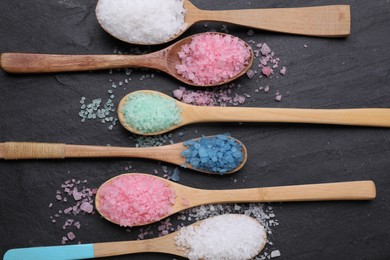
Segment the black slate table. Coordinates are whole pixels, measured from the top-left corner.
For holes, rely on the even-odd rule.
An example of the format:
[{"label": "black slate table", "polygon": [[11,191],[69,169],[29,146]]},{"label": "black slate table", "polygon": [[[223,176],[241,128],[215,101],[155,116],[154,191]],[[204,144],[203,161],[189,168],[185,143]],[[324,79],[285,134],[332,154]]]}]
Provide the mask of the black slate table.
[{"label": "black slate table", "polygon": [[[249,154],[248,162],[244,169],[233,176],[209,176],[181,169],[181,183],[193,187],[209,189],[241,188],[372,179],[376,182],[377,196],[375,201],[279,203],[272,204],[280,226],[273,228],[272,240],[274,249],[280,250],[282,259],[390,259],[390,171],[390,129],[360,127],[271,124],[201,124],[189,126],[174,132],[172,139],[177,142],[196,137],[228,132],[246,144]],[[228,25],[229,33],[250,40],[267,43],[281,59],[280,65],[287,65],[287,74],[270,79],[250,80],[245,76],[234,83],[242,85],[240,89],[233,88],[234,92],[251,94],[246,106],[270,107],[335,108],[371,107],[387,108],[390,104],[390,4],[389,0],[353,1],[318,0],[314,1],[263,1],[193,0],[194,4],[205,9],[229,9],[275,7],[291,7],[336,4],[351,4],[352,32],[350,37],[343,39],[315,38],[256,31],[252,37],[247,36],[248,28]],[[88,98],[108,97],[107,90],[111,88],[110,79],[117,82],[125,77],[124,72],[116,71],[109,75],[108,71],[35,75],[11,75],[0,71],[0,141],[31,141],[97,145],[135,146],[132,136],[119,125],[110,130],[104,125],[96,121],[81,123],[79,115],[81,96]],[[68,179],[87,179],[89,186],[96,187],[113,176],[129,171],[152,173],[154,169],[161,169],[161,165],[154,161],[130,159],[73,159],[69,160],[0,161],[0,255],[10,248],[52,245],[60,244],[63,233],[60,226],[49,222],[54,211],[48,207],[49,203],[56,202],[55,195],[61,184]],[[114,49],[132,52],[135,47],[116,40],[101,29],[94,16],[95,0],[18,1],[4,0],[0,2],[0,52],[26,52],[72,54],[111,54]],[[77,240],[87,243],[136,239],[138,233],[130,233],[95,216],[84,216],[82,228],[77,232]],[[136,70],[132,72],[133,81],[114,90],[115,104],[129,91],[143,89],[155,89],[171,95],[181,84],[165,74]],[[140,254],[110,259],[173,259],[170,255]],[[202,24],[192,27],[184,36],[212,29],[221,30],[222,24],[210,24],[206,27]],[[257,88],[269,84],[269,94],[253,92]],[[141,51],[151,52],[165,46],[139,47]],[[284,95],[281,103],[273,100],[277,89]],[[145,73],[157,75],[153,80],[139,80]]]}]

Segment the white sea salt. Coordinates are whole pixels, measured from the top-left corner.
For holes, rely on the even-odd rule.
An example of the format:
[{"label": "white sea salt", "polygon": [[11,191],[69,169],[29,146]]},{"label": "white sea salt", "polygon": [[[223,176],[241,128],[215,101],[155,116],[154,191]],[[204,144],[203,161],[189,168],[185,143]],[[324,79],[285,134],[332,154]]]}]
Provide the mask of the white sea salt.
[{"label": "white sea salt", "polygon": [[186,28],[186,24],[184,20],[185,15],[185,11],[182,0],[99,0],[96,10],[96,15],[99,22],[106,31],[115,37],[126,42],[149,44],[157,44],[165,42],[169,40],[174,36]]},{"label": "white sea salt", "polygon": [[258,254],[266,242],[266,232],[263,226],[253,218],[239,214],[226,214],[206,219],[197,226],[190,226],[181,228],[177,236],[175,237],[176,245],[180,248],[187,250],[187,257],[190,259],[237,260],[243,260],[252,258]]}]

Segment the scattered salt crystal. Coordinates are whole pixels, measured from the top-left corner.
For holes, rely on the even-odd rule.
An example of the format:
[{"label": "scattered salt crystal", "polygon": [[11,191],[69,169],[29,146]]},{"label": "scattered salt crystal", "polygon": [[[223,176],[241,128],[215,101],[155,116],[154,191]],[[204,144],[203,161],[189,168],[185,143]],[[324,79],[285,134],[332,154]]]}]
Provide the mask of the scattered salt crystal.
[{"label": "scattered salt crystal", "polygon": [[266,94],[269,90],[269,86],[268,85],[264,87],[264,91]]},{"label": "scattered salt crystal", "polygon": [[255,74],[255,72],[251,69],[249,69],[246,74],[248,77],[249,78],[251,79]]},{"label": "scattered salt crystal", "polygon": [[280,251],[279,250],[275,250],[273,251],[272,251],[270,255],[272,257],[270,258],[280,257],[281,255]]},{"label": "scattered salt crystal", "polygon": [[275,100],[279,102],[282,100],[282,96],[279,92],[278,90],[276,93]]},{"label": "scattered salt crystal", "polygon": [[268,66],[264,66],[262,69],[262,73],[267,77],[269,77],[273,72],[272,68],[271,68]]},{"label": "scattered salt crystal", "polygon": [[264,55],[270,54],[271,52],[271,50],[269,46],[265,43],[263,43],[261,47],[261,53]]},{"label": "scattered salt crystal", "polygon": [[253,36],[254,34],[254,32],[251,28],[247,33],[248,36]]},{"label": "scattered salt crystal", "polygon": [[74,240],[76,237],[74,233],[72,232],[68,232],[67,236],[69,240]]},{"label": "scattered salt crystal", "polygon": [[87,212],[88,213],[92,213],[93,209],[92,203],[91,205],[90,203],[85,201],[86,202],[84,202],[80,205],[80,209],[83,211]]},{"label": "scattered salt crystal", "polygon": [[283,66],[280,71],[281,76],[282,75],[285,75],[286,74],[286,70],[287,70],[285,66]]}]

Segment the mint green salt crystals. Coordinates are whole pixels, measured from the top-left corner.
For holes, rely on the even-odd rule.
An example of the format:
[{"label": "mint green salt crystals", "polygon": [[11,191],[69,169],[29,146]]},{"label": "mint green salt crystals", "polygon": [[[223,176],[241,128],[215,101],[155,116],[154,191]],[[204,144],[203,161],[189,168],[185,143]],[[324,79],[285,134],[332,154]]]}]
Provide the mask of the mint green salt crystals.
[{"label": "mint green salt crystals", "polygon": [[154,133],[169,129],[173,126],[181,123],[181,108],[177,106],[175,100],[168,99],[156,93],[145,93],[137,92],[139,93],[134,93],[128,96],[125,102],[121,108],[125,123],[129,126],[143,134],[148,133]]}]

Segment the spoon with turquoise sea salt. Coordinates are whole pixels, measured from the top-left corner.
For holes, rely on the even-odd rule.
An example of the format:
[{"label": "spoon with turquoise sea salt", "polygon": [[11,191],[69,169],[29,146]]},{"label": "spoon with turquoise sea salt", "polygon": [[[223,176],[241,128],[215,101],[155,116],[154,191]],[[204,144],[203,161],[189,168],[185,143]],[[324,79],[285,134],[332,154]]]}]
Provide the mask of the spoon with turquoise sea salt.
[{"label": "spoon with turquoise sea salt", "polygon": [[378,127],[390,127],[390,109],[386,108],[364,108],[342,109],[311,109],[289,108],[267,108],[245,107],[228,107],[196,106],[187,104],[180,102],[173,98],[160,92],[148,90],[142,90],[133,92],[123,97],[118,106],[118,116],[119,120],[124,127],[131,132],[144,135],[156,135],[165,133],[186,125],[194,123],[225,122],[264,122],[287,123],[325,124],[338,125],[365,126]]},{"label": "spoon with turquoise sea salt", "polygon": [[[156,69],[164,72],[172,76],[185,84],[202,87],[217,86],[228,83],[240,77],[246,73],[252,65],[254,56],[252,48],[244,41],[234,36],[222,33],[214,32],[210,33],[201,33],[187,37],[161,50],[147,54],[135,55],[68,55],[46,54],[20,53],[5,53],[1,54],[0,63],[0,67],[7,72],[12,73],[46,73],[80,71],[85,71],[107,69],[127,68],[131,67]],[[206,47],[199,47],[199,42],[203,43],[206,41]]]},{"label": "spoon with turquoise sea salt", "polygon": [[238,171],[245,165],[247,158],[247,151],[245,145],[235,138],[225,135],[215,135],[188,140],[184,142],[168,145],[153,147],[132,148],[128,147],[96,146],[78,145],[74,145],[55,143],[11,142],[0,143],[0,158],[8,160],[33,159],[53,159],[76,158],[106,158],[110,157],[131,158],[143,158],[161,161],[174,164],[183,167],[210,174],[230,174]]},{"label": "spoon with turquoise sea salt", "polygon": [[203,220],[182,228],[178,231],[172,233],[161,237],[136,241],[108,242],[102,243],[40,247],[20,248],[8,250],[4,256],[4,260],[17,260],[29,259],[50,260],[54,259],[58,260],[94,258],[128,254],[152,252],[171,254],[192,259],[211,259],[244,260],[251,259],[260,253],[266,244],[267,234],[264,227],[254,219],[246,215],[234,214],[226,214],[213,217]]},{"label": "spoon with turquoise sea salt", "polygon": [[113,36],[125,42],[136,44],[161,44],[172,40],[179,36],[195,23],[203,21],[222,22],[245,26],[253,28],[285,33],[325,37],[341,37],[350,35],[350,5],[337,5],[291,8],[274,8],[231,10],[203,10],[199,9],[187,0],[118,0],[114,1],[108,0],[99,0],[96,9],[96,18],[104,30]]}]

